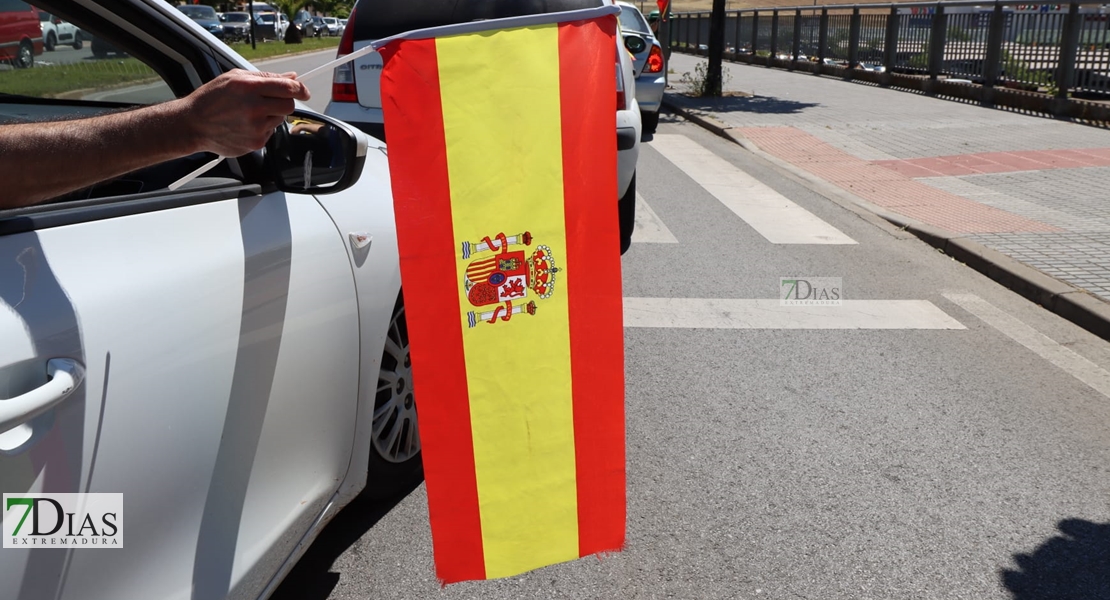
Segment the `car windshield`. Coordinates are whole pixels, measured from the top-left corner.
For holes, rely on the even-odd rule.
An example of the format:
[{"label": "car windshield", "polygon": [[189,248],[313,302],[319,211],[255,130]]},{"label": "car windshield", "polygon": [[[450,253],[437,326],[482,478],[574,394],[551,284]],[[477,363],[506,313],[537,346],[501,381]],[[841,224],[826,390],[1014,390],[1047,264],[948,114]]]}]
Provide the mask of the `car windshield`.
[{"label": "car windshield", "polygon": [[201,19],[218,20],[216,12],[213,7],[201,5],[184,5],[177,8],[183,13],[193,19]]},{"label": "car windshield", "polygon": [[650,28],[641,14],[636,8],[629,6],[621,6],[620,21],[621,29],[625,31],[629,31],[646,33],[650,32]]},{"label": "car windshield", "polygon": [[274,23],[275,19],[274,15],[270,14],[263,14],[258,17],[258,21],[264,23]]},{"label": "car windshield", "polygon": [[239,22],[249,22],[250,17],[248,13],[227,13],[225,16],[225,21],[238,23]]}]

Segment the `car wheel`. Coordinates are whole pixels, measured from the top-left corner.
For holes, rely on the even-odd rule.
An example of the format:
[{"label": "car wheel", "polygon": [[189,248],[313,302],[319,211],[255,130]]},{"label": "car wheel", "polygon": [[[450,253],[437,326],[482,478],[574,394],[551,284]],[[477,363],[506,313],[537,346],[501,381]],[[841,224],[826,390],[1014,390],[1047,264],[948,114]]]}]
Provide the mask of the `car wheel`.
[{"label": "car wheel", "polygon": [[15,60],[13,62],[13,66],[16,68],[29,68],[33,66],[33,47],[29,41],[23,41],[19,46]]},{"label": "car wheel", "polygon": [[49,33],[44,43],[44,47],[46,51],[52,51],[55,49],[57,42],[55,34]]},{"label": "car wheel", "polygon": [[390,323],[381,362],[374,407],[366,495],[373,499],[388,498],[413,485],[422,477],[421,447],[412,382],[411,359],[403,299],[398,299]]},{"label": "car wheel", "polygon": [[72,47],[77,50],[81,50],[83,47],[83,41],[80,31],[75,36],[75,38]]},{"label": "car wheel", "polygon": [[631,181],[626,192],[620,199],[618,203],[620,238],[620,253],[623,255],[630,248],[632,235],[634,228],[636,197],[636,174],[634,173]]},{"label": "car wheel", "polygon": [[653,112],[641,112],[642,128],[643,132],[647,134],[654,134],[656,131],[659,119],[659,111]]}]

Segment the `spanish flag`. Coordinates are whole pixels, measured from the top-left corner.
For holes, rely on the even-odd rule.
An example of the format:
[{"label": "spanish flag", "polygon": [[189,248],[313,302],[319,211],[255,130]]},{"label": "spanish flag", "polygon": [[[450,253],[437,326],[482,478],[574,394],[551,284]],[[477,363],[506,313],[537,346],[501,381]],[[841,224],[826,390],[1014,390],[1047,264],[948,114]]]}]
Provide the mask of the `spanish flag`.
[{"label": "spanish flag", "polygon": [[533,569],[623,547],[625,526],[624,366],[616,174],[616,6],[491,20],[419,31],[378,42],[383,59],[382,94],[405,300],[437,575],[443,583],[510,576]]}]

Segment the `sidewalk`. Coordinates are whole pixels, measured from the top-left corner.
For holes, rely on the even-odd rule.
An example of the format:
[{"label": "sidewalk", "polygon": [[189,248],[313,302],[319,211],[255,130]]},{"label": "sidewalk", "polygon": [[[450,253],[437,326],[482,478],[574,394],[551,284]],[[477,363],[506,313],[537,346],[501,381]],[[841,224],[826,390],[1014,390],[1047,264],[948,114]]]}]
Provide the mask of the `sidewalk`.
[{"label": "sidewalk", "polygon": [[773,158],[778,163],[847,192],[872,211],[914,230],[919,236],[1088,329],[1110,340],[1110,131],[1076,124],[814,75],[727,62],[725,91],[739,94],[714,100],[683,97],[681,77],[705,59],[676,53],[671,56],[667,106]]}]

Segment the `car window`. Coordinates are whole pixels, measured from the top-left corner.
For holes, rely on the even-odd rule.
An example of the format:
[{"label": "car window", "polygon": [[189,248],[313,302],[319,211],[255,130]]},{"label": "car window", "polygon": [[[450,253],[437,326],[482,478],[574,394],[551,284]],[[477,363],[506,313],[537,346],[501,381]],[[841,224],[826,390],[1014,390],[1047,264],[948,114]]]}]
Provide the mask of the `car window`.
[{"label": "car window", "polygon": [[228,22],[249,22],[251,16],[247,13],[227,13],[225,16],[225,20]]},{"label": "car window", "polygon": [[194,19],[203,19],[218,20],[215,9],[213,7],[201,5],[185,5],[177,7],[181,12]]},{"label": "car window", "polygon": [[650,32],[650,28],[641,14],[636,8],[629,6],[621,6],[620,23],[622,30],[640,32]]},{"label": "car window", "polygon": [[[0,92],[7,102],[15,102],[17,97],[133,104],[152,104],[170,100],[175,97],[168,84],[146,63],[98,36],[79,22],[65,18],[77,29],[72,39],[60,39],[52,51],[45,51],[41,38],[28,45],[28,61],[22,65],[10,61],[0,61]],[[0,13],[30,11],[30,6],[17,0],[0,0]],[[0,118],[11,119],[11,113],[0,103]],[[35,13],[30,13],[34,30],[40,30]],[[53,18],[54,14],[42,11],[37,18]],[[5,36],[0,26],[0,39]],[[16,11],[20,4],[24,8]]]}]

